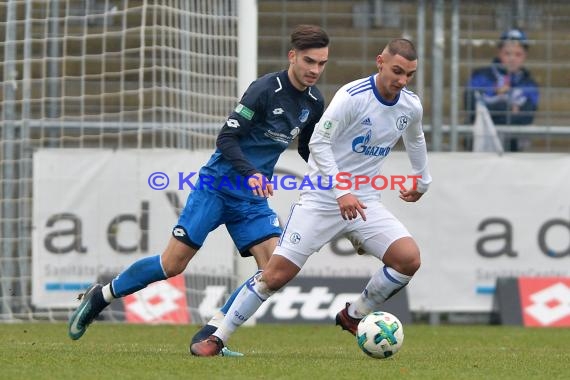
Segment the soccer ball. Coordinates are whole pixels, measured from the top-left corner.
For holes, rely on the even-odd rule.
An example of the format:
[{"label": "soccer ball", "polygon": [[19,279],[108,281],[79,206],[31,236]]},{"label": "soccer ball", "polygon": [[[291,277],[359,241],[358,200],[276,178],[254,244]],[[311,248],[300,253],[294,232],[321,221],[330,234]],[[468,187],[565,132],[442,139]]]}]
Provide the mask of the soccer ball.
[{"label": "soccer ball", "polygon": [[373,312],[365,316],[359,323],[356,336],[358,345],[362,351],[371,357],[383,359],[392,356],[398,352],[401,348],[404,338],[403,326],[397,317],[392,314],[385,312],[380,311]]}]

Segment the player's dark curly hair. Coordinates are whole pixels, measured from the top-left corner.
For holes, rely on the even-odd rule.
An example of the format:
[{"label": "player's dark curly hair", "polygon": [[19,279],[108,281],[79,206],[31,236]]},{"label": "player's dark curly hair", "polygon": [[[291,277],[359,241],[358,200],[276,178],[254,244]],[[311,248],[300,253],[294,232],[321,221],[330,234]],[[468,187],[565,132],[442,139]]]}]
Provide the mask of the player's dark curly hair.
[{"label": "player's dark curly hair", "polygon": [[291,49],[298,50],[304,50],[314,48],[320,48],[327,47],[329,43],[329,37],[327,33],[320,27],[315,25],[297,25],[294,29],[291,34]]},{"label": "player's dark curly hair", "polygon": [[417,53],[414,44],[409,40],[403,38],[399,38],[391,41],[386,47],[387,51],[392,55],[399,55],[410,61],[418,60]]}]

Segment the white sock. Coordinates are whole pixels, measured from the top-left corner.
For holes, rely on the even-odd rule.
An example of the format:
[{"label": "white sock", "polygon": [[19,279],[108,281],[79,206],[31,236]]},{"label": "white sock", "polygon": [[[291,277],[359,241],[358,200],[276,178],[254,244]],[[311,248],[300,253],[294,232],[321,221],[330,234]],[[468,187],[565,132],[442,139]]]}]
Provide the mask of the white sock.
[{"label": "white sock", "polygon": [[111,287],[110,283],[108,284],[103,286],[102,288],[102,292],[104,300],[108,303],[111,303],[115,298],[112,293],[110,287]]},{"label": "white sock", "polygon": [[258,274],[251,279],[239,292],[229,309],[221,324],[213,335],[218,336],[225,344],[232,333],[255,313],[264,301],[268,299],[274,292],[268,289],[265,282],[260,279],[262,274]]},{"label": "white sock", "polygon": [[395,294],[401,289],[408,284],[412,277],[400,273],[390,267],[384,266],[374,274],[359,297],[349,307],[348,311],[350,316],[357,318],[361,318],[374,311],[381,310],[381,306],[384,302]]}]

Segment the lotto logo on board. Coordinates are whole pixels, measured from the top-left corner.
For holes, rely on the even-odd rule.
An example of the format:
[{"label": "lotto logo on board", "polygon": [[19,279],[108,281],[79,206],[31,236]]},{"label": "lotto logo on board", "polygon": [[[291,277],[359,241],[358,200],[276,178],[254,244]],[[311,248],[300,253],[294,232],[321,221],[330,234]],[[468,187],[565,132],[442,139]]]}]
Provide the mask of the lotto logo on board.
[{"label": "lotto logo on board", "polygon": [[523,314],[523,324],[526,326],[537,326],[570,327],[570,278],[535,278],[523,277],[518,279],[521,303]]},{"label": "lotto logo on board", "polygon": [[134,323],[169,323],[184,324],[189,322],[187,302],[185,291],[185,283],[183,275],[180,275],[164,281],[156,282],[137,292],[124,298],[127,322]]}]

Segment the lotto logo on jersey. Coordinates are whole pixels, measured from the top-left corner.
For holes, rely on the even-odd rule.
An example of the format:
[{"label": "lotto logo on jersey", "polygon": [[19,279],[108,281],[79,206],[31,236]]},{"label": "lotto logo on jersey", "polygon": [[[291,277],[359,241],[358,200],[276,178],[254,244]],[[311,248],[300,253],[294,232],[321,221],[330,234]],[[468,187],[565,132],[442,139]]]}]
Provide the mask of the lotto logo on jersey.
[{"label": "lotto logo on jersey", "polygon": [[173,229],[173,235],[178,237],[182,237],[186,235],[186,234],[183,228],[179,227],[177,227]]},{"label": "lotto logo on jersey", "polygon": [[229,119],[226,121],[226,125],[231,128],[236,128],[240,127],[240,125],[238,121],[234,119]]},{"label": "lotto logo on jersey", "polygon": [[368,145],[371,139],[372,135],[372,131],[369,129],[365,136],[357,136],[352,142],[352,148],[353,152],[361,154],[368,156],[379,156],[383,157],[387,156],[390,152],[391,148],[387,147]]}]

